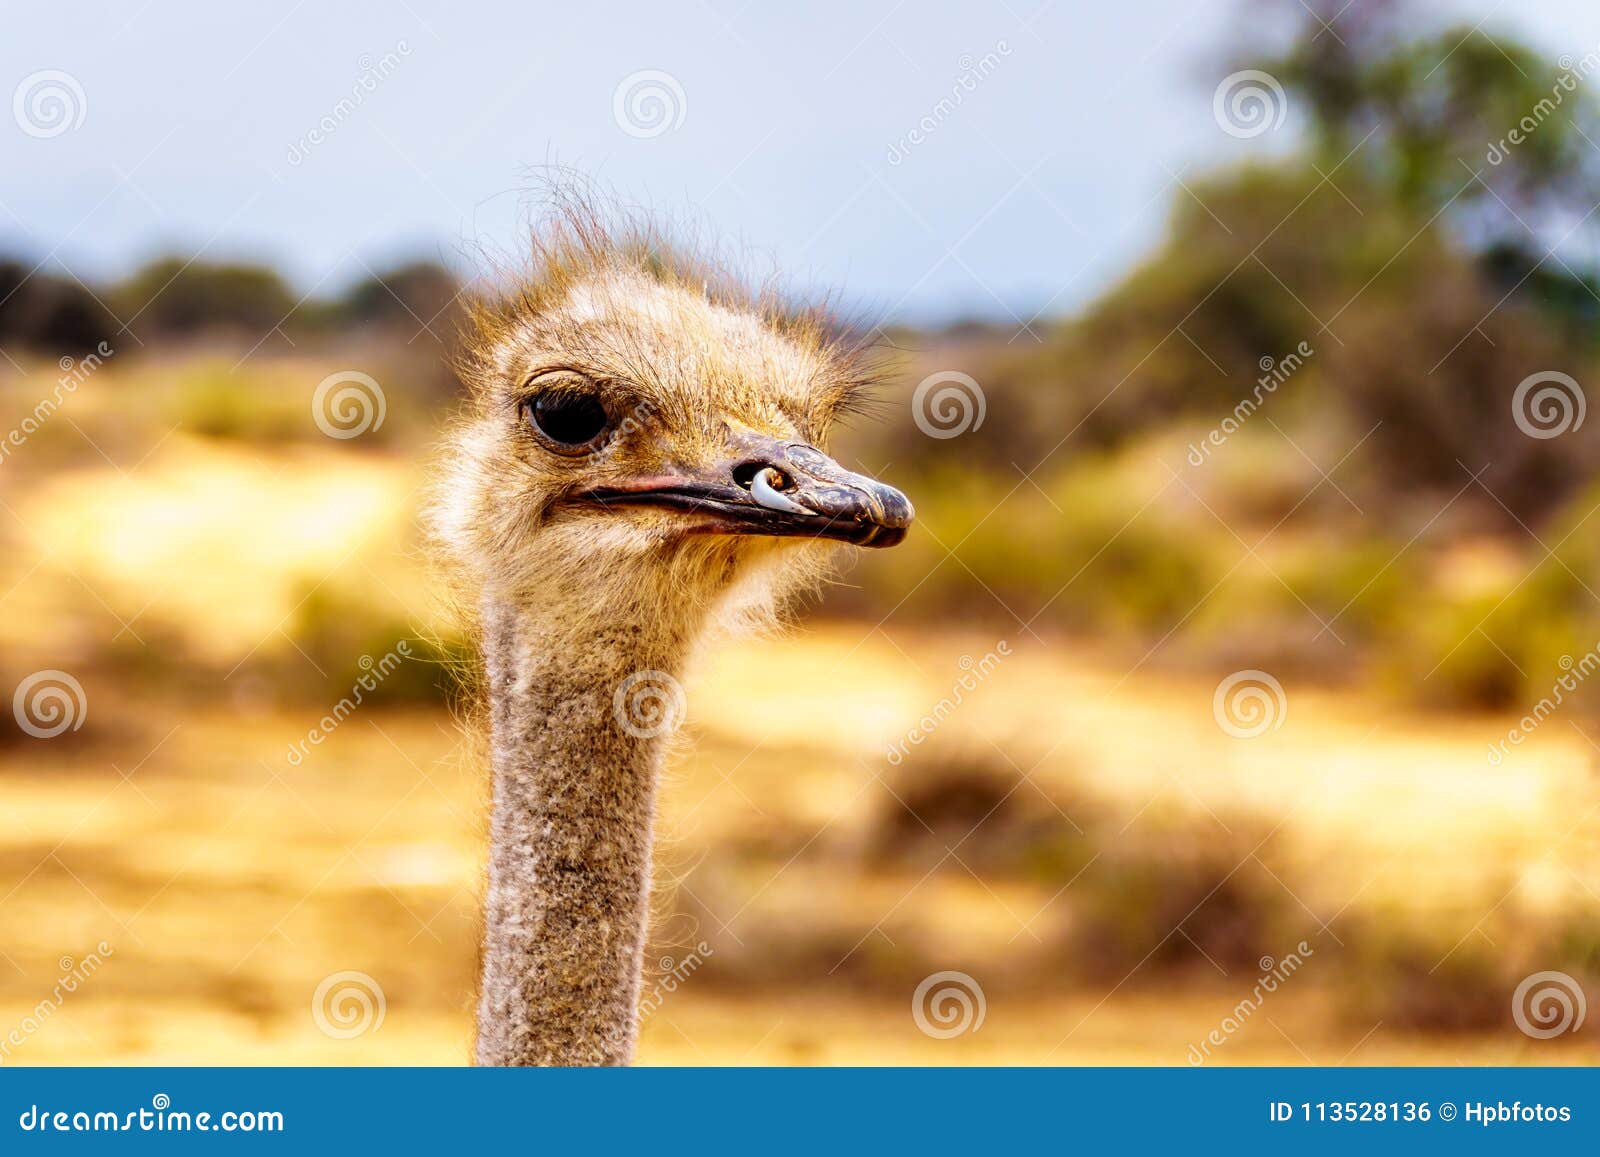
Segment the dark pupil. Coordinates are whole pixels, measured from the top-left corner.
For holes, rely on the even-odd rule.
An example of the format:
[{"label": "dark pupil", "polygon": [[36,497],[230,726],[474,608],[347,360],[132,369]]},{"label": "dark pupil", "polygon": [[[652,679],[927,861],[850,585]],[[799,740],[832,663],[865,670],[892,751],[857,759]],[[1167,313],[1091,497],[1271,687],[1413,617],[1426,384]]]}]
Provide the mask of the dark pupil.
[{"label": "dark pupil", "polygon": [[606,428],[607,416],[602,404],[592,395],[563,392],[548,392],[535,396],[530,407],[533,421],[544,434],[556,442],[569,445],[583,444],[597,437]]}]

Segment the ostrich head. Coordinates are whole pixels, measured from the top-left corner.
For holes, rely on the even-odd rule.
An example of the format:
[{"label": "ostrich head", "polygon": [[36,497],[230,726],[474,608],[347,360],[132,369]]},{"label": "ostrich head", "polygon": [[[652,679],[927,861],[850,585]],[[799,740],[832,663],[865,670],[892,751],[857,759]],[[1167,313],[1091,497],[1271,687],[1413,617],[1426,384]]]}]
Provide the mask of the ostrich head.
[{"label": "ostrich head", "polygon": [[815,576],[834,544],[886,547],[903,539],[913,515],[908,499],[889,485],[840,466],[826,451],[829,430],[870,384],[860,350],[819,314],[790,309],[773,296],[751,293],[693,260],[677,257],[641,229],[619,239],[586,213],[568,212],[538,239],[534,267],[500,295],[477,303],[463,367],[472,401],[451,442],[435,522],[453,556],[470,570],[475,586],[522,605],[551,607],[574,632],[593,625],[594,615],[693,630],[713,606],[757,617]]},{"label": "ostrich head", "polygon": [[478,302],[462,368],[472,399],[446,450],[433,524],[479,607],[495,772],[477,1058],[484,1064],[624,1064],[633,1054],[645,936],[655,785],[675,710],[657,716],[630,694],[671,696],[672,679],[707,626],[759,622],[788,594],[803,587],[838,543],[883,547],[903,539],[913,514],[903,494],[835,462],[824,449],[830,428],[868,385],[860,355],[825,319],[748,291],[637,228],[619,236],[581,206],[561,214],[536,240],[534,265],[498,296]]}]

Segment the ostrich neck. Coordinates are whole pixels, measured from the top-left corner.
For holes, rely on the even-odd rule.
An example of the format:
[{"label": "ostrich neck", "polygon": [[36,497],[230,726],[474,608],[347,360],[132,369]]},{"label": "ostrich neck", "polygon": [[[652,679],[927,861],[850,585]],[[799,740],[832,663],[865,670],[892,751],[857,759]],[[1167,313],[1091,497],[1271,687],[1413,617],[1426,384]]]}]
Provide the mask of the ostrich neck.
[{"label": "ostrich neck", "polygon": [[491,708],[493,800],[484,952],[477,1022],[476,1062],[486,1065],[616,1065],[630,1062],[637,1033],[637,1000],[647,927],[654,792],[664,741],[626,731],[613,705],[617,688],[638,671],[675,671],[676,642],[627,624],[577,642],[557,624],[505,603],[490,603],[485,614],[485,652]]}]

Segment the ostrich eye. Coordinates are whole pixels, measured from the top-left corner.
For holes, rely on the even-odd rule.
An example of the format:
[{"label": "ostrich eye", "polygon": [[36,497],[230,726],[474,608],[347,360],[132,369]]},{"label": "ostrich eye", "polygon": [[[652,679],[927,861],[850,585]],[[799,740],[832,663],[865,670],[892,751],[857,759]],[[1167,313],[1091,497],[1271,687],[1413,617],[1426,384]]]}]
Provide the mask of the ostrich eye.
[{"label": "ostrich eye", "polygon": [[594,394],[567,390],[545,390],[526,400],[523,405],[524,418],[557,450],[575,450],[588,449],[602,437],[609,425],[609,417],[604,406]]}]

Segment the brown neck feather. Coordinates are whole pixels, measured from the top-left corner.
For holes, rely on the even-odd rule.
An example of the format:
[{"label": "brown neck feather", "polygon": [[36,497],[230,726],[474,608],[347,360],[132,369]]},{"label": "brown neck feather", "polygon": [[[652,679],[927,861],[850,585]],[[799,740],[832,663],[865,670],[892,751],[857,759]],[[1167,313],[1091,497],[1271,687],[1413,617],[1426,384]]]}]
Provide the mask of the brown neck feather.
[{"label": "brown neck feather", "polygon": [[637,1002],[647,927],[655,787],[665,738],[648,734],[653,728],[627,727],[616,707],[617,688],[636,671],[676,674],[683,649],[658,631],[623,625],[585,638],[581,646],[536,615],[503,602],[490,602],[484,617],[484,645],[491,704],[493,795],[485,940],[477,1024],[476,1063],[487,1065],[617,1065],[631,1061],[637,1033]]}]

